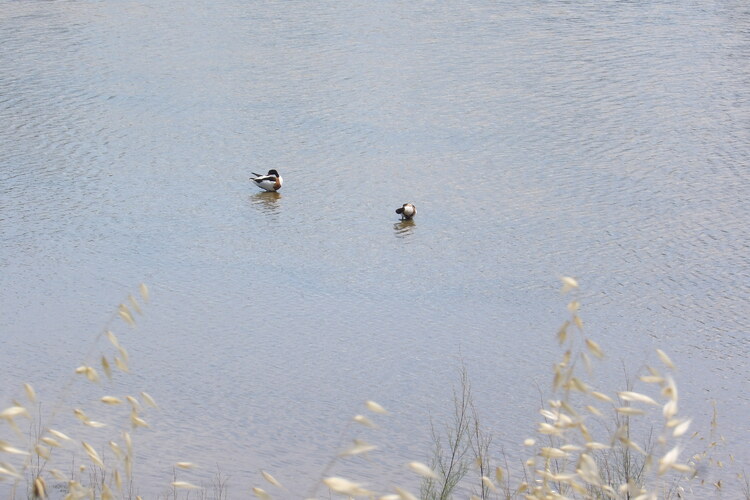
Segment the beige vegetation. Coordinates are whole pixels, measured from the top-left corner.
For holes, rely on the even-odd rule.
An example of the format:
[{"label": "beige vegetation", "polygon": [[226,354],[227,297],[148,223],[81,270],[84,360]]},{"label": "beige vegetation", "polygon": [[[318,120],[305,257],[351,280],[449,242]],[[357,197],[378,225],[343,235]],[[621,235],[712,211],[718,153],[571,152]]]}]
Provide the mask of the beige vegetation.
[{"label": "beige vegetation", "polygon": [[[611,394],[601,392],[588,381],[605,356],[600,346],[585,334],[576,298],[568,302],[569,317],[556,334],[564,354],[552,370],[552,395],[542,407],[534,435],[523,440],[528,458],[516,468],[501,452],[499,460],[492,452],[492,432],[483,428],[473,401],[467,368],[461,371],[460,388],[454,392],[454,419],[441,431],[433,427],[434,449],[429,464],[416,460],[405,465],[421,483],[418,492],[394,486],[380,488],[331,474],[339,460],[376,451],[378,446],[358,439],[334,453],[316,485],[312,485],[307,497],[446,500],[450,498],[491,499],[598,499],[635,500],[701,498],[724,487],[721,480],[707,483],[698,472],[701,468],[722,469],[723,461],[716,458],[722,442],[715,419],[707,436],[691,429],[692,420],[680,413],[674,365],[666,353],[657,349],[658,366],[649,367],[624,390]],[[102,394],[98,404],[120,409],[128,425],[114,431],[107,443],[92,443],[76,438],[75,429],[57,430],[53,425],[59,411],[71,411],[83,426],[97,428],[109,425],[89,418],[84,408],[65,408],[64,397],[50,407],[51,411],[42,418],[40,401],[32,385],[23,383],[24,401],[16,401],[0,412],[0,423],[10,429],[17,442],[0,441],[0,486],[9,488],[12,498],[49,498],[55,492],[65,499],[140,499],[134,492],[133,462],[135,458],[132,434],[142,427],[149,427],[146,410],[158,405],[147,392],[121,396]],[[148,287],[141,285],[138,296],[129,296],[96,339],[94,349],[106,340],[108,345],[74,370],[70,376],[106,387],[106,380],[128,372],[128,353],[110,327],[119,319],[132,328],[149,297]],[[188,461],[174,463],[175,477],[165,481],[162,499],[228,499],[228,479],[219,471],[209,486],[183,480],[196,465]],[[273,474],[262,470],[265,483],[239,494],[239,498],[303,498],[289,492]],[[349,425],[372,427],[389,412],[373,400],[364,402],[363,413],[354,416]],[[76,449],[87,460],[72,471],[55,461],[58,448]],[[575,278],[563,278],[563,293],[574,294],[579,286]],[[750,498],[747,479],[734,477],[745,498]]]}]

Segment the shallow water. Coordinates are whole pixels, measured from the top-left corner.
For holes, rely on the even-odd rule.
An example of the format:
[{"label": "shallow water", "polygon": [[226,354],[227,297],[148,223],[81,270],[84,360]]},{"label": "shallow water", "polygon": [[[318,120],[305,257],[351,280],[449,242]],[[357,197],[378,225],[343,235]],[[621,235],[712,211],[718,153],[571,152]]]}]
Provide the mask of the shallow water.
[{"label": "shallow water", "polygon": [[[380,445],[380,454],[339,464],[332,471],[383,487],[417,482],[401,465],[410,460],[430,461],[430,418],[439,426],[450,418],[452,390],[464,362],[483,421],[496,432],[496,453],[521,454],[521,441],[533,432],[540,400],[560,353],[553,335],[567,316],[557,277],[578,276],[586,329],[609,355],[594,377],[605,388],[620,387],[646,364],[659,364],[654,349],[665,349],[679,367],[681,412],[695,417],[694,429],[707,431],[716,400],[724,456],[734,455],[736,469],[748,465],[750,283],[748,160],[750,156],[750,11],[743,2],[561,3],[475,1],[456,6],[430,2],[353,2],[337,5],[306,1],[124,2],[0,1],[0,325],[0,401],[20,398],[22,382],[31,382],[45,401],[55,401],[103,327],[113,327],[130,353],[132,374],[112,388],[74,387],[58,408],[86,405],[103,391],[149,391],[161,405],[147,414],[151,429],[137,429],[138,485],[148,497],[162,492],[178,459],[202,464],[183,479],[207,482],[216,467],[230,476],[230,491],[240,498],[268,469],[298,496],[306,494],[341,444],[342,427],[371,398],[393,411],[362,436]],[[109,318],[114,308],[143,281],[153,293],[136,330]],[[279,195],[257,192],[248,175],[277,168],[286,181]],[[393,211],[407,200],[418,206],[418,217],[404,224]],[[67,409],[54,418],[66,424]]]}]

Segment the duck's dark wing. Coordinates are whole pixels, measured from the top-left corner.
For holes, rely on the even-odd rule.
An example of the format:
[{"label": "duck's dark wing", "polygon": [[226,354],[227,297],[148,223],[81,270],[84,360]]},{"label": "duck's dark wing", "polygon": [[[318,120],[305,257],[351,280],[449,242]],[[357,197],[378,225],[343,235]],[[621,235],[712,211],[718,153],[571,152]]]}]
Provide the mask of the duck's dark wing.
[{"label": "duck's dark wing", "polygon": [[276,176],[270,175],[267,175],[263,176],[258,176],[251,179],[257,183],[260,183],[266,181],[270,181],[275,182],[277,178]]}]

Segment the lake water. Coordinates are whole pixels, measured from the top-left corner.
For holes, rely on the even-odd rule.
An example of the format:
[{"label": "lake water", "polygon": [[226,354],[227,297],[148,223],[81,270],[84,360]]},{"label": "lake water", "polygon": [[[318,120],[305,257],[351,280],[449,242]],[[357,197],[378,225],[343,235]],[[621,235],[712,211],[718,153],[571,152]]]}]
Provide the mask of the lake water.
[{"label": "lake water", "polygon": [[[478,1],[464,2],[162,1],[0,1],[0,406],[23,396],[22,382],[33,383],[51,423],[77,436],[69,408],[83,406],[95,421],[116,417],[94,403],[100,394],[148,391],[161,407],[145,414],[151,428],[135,430],[137,488],[148,499],[166,491],[175,461],[195,461],[201,468],[179,474],[178,479],[207,483],[217,469],[228,476],[231,497],[246,498],[268,470],[300,498],[309,493],[331,457],[352,437],[363,437],[381,448],[368,459],[346,459],[329,470],[385,491],[397,483],[418,491],[417,478],[402,466],[410,460],[430,461],[430,420],[439,429],[452,418],[452,395],[464,363],[482,421],[495,434],[494,454],[523,455],[521,442],[533,433],[541,400],[548,398],[552,364],[562,355],[553,335],[567,315],[558,277],[577,276],[586,331],[609,354],[591,380],[605,389],[621,388],[647,364],[658,365],[655,348],[666,350],[679,368],[680,408],[706,440],[715,401],[723,443],[716,452],[727,470],[705,473],[707,481],[722,479],[730,499],[742,485],[732,474],[750,467],[750,175],[750,9],[744,1],[564,2]],[[108,347],[93,340],[106,327],[114,330],[131,355],[131,375],[96,388],[79,381],[65,390],[75,368]],[[152,293],[135,330],[110,319],[114,310],[143,281]],[[375,430],[346,427],[368,398],[391,410]],[[286,180],[278,195],[260,193],[247,178],[275,167]],[[394,210],[408,200],[420,210],[413,223],[400,223]],[[110,427],[86,432],[101,446],[119,435]]]}]

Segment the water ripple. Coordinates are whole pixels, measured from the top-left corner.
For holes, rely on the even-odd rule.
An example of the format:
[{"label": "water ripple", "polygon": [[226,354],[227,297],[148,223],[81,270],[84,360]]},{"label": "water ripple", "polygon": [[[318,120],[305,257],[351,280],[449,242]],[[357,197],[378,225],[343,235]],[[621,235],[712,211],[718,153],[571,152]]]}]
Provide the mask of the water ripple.
[{"label": "water ripple", "polygon": [[[721,400],[738,443],[749,429],[731,416],[747,414],[748,397],[726,388],[750,380],[747,337],[750,297],[748,172],[750,84],[750,11],[730,3],[708,9],[678,2],[544,4],[501,1],[465,4],[276,2],[149,3],[1,2],[3,18],[0,22],[0,121],[0,298],[6,347],[0,355],[0,378],[10,381],[25,364],[51,391],[57,378],[55,352],[73,356],[129,287],[148,277],[154,288],[155,310],[130,343],[141,372],[168,413],[144,451],[144,475],[152,479],[178,459],[163,453],[191,434],[184,452],[221,465],[245,488],[251,472],[271,465],[300,472],[295,488],[304,490],[335,448],[339,427],[370,396],[400,411],[389,425],[389,463],[415,459],[429,450],[428,419],[445,417],[458,352],[481,372],[475,389],[489,395],[483,409],[498,426],[513,432],[539,402],[530,384],[556,355],[550,338],[563,316],[555,277],[573,273],[582,281],[587,326],[610,351],[635,360],[666,344],[679,365],[688,366],[686,403],[701,421],[705,394]],[[247,177],[274,167],[286,178],[282,193],[259,193]],[[421,210],[414,221],[399,221],[393,210],[408,200]],[[497,402],[496,386],[519,387]],[[372,466],[373,481],[388,468]],[[249,458],[229,465],[226,456]]]}]

